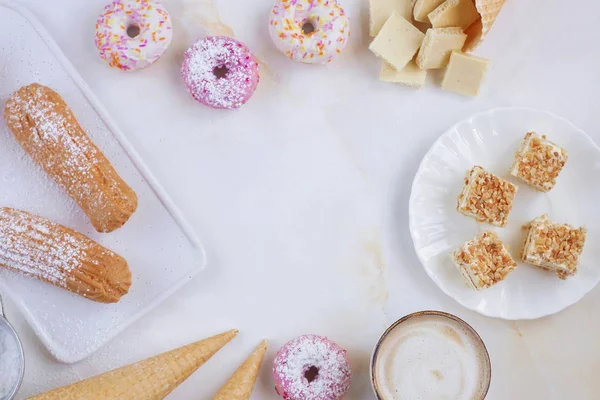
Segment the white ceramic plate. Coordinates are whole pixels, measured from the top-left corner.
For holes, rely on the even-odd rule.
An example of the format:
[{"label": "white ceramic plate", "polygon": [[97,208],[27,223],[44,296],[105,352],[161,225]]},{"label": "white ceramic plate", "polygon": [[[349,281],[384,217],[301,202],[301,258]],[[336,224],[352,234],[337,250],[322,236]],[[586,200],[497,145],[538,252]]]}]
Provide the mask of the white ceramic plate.
[{"label": "white ceramic plate", "polygon": [[62,362],[76,362],[90,355],[113,337],[164,300],[172,293],[199,273],[206,264],[205,254],[202,244],[138,155],[47,32],[27,10],[11,1],[0,0],[0,111],[11,93],[26,84],[37,82],[51,87],[59,92],[70,106],[84,129],[102,150],[122,177],[138,194],[138,209],[125,226],[109,234],[96,233],[80,209],[24,152],[6,126],[4,119],[0,117],[0,205],[23,209],[50,219],[79,231],[123,256],[128,262],[132,272],[132,285],[128,294],[115,304],[95,303],[56,287],[1,269],[0,274],[0,289],[10,296],[52,355]]},{"label": "white ceramic plate", "polygon": [[[547,112],[523,108],[500,108],[476,115],[459,123],[441,136],[425,156],[415,176],[409,205],[410,229],[417,254],[428,274],[444,292],[466,307],[488,316],[512,320],[537,318],[555,313],[577,302],[600,281],[600,220],[600,150],[585,133],[566,120]],[[575,226],[585,225],[588,230],[586,245],[582,254],[577,274],[562,281],[553,274],[522,263],[502,282],[486,290],[478,291],[469,288],[451,261],[450,253],[483,230],[492,229],[497,232],[515,259],[519,258],[524,232],[520,226],[546,212],[552,221],[569,223]],[[527,131],[536,131],[567,150],[569,158],[552,191],[548,193],[539,193],[514,177],[511,181],[519,185],[513,209],[506,228],[497,228],[476,221],[455,211],[456,199],[462,187],[465,174],[473,165],[478,165],[507,179],[513,156]]]}]

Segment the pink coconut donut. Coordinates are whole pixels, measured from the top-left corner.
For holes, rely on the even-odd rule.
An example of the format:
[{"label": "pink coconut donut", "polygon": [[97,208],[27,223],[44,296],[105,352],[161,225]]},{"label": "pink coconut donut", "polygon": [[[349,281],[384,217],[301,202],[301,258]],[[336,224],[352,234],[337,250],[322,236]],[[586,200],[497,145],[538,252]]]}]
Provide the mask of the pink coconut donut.
[{"label": "pink coconut donut", "polygon": [[273,374],[277,393],[285,400],[337,400],[342,398],[350,388],[351,374],[351,368],[344,349],[325,337],[316,335],[304,335],[290,341],[279,350],[274,361]]},{"label": "pink coconut donut", "polygon": [[184,81],[192,96],[201,103],[213,108],[224,109],[237,109],[247,102],[253,94],[259,82],[259,64],[251,52],[244,44],[233,38],[222,36],[211,36],[199,40],[185,52],[181,73]]}]

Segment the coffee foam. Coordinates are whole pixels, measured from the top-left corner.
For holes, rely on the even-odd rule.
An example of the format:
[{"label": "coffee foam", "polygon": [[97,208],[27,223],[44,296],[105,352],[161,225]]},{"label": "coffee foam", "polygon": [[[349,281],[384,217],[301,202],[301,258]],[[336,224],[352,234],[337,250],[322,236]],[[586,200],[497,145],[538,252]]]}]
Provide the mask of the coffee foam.
[{"label": "coffee foam", "polygon": [[490,373],[485,347],[473,332],[459,322],[441,315],[416,315],[397,325],[383,340],[376,355],[373,373],[380,396],[383,400],[405,400],[409,399],[432,400],[450,399],[455,400],[479,400],[484,398],[488,386]]}]

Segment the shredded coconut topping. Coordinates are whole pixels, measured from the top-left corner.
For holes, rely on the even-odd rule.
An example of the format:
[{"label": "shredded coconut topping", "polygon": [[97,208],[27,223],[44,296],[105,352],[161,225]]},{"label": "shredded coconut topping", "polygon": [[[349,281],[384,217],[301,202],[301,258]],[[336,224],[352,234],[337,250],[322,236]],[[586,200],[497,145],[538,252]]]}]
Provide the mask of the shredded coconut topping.
[{"label": "shredded coconut topping", "polygon": [[[246,46],[233,38],[222,36],[214,36],[199,40],[189,49],[185,52],[182,70],[182,76],[190,92],[195,99],[204,104],[214,108],[235,109],[239,108],[249,100],[257,86],[259,79],[259,64]],[[225,76],[217,76],[214,69],[221,69]]]},{"label": "shredded coconut topping", "polygon": [[[346,356],[346,351],[333,342],[324,337],[315,335],[303,335],[289,342],[278,352],[274,364],[274,376],[277,383],[277,392],[286,400],[329,400],[338,399],[348,391],[350,385],[351,375],[350,365]],[[317,369],[317,375],[310,382],[305,375],[313,367]]]}]

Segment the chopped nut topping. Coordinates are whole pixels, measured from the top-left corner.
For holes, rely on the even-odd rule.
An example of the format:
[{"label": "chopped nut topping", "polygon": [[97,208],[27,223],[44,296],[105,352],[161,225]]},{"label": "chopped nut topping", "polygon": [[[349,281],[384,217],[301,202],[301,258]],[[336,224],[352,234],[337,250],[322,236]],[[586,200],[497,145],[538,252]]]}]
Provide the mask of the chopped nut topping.
[{"label": "chopped nut topping", "polygon": [[506,180],[486,171],[481,166],[474,166],[468,173],[462,193],[458,197],[457,210],[465,215],[470,216],[481,222],[486,222],[498,226],[504,226],[507,221],[508,215],[512,209],[514,197],[516,193],[517,187]]},{"label": "chopped nut topping", "polygon": [[491,231],[484,231],[477,235],[473,240],[466,242],[464,246],[456,251],[453,255],[454,262],[459,270],[466,269],[478,279],[470,282],[477,289],[487,288],[506,278],[506,277],[517,265],[508,252],[495,232]]},{"label": "chopped nut topping", "polygon": [[515,155],[515,159],[510,173],[538,190],[545,192],[550,191],[556,183],[556,180],[567,160],[568,156],[567,152],[553,143],[547,140],[545,136],[541,136],[534,132],[528,132],[525,136],[523,143]]},{"label": "chopped nut topping", "polygon": [[522,255],[522,260],[527,263],[537,266],[541,268],[556,272],[561,279],[565,279],[568,275],[572,275],[577,271],[577,267],[585,242],[587,230],[584,227],[576,228],[568,224],[553,223],[548,219],[546,213],[530,222],[526,227],[529,231]]}]

